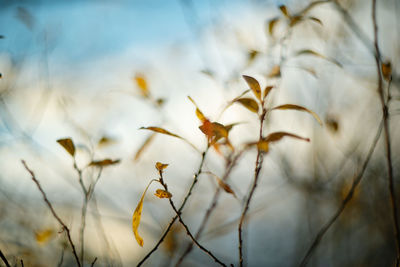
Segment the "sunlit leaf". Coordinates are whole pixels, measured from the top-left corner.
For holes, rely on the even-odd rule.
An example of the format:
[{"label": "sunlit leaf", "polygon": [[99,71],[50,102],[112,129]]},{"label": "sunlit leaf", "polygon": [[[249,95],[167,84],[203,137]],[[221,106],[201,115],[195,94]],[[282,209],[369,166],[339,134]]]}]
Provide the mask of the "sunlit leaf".
[{"label": "sunlit leaf", "polygon": [[149,97],[149,91],[147,82],[145,78],[142,74],[136,74],[134,78],[135,82],[139,89],[142,96],[145,97]]},{"label": "sunlit leaf", "polygon": [[193,99],[189,96],[188,95],[189,100],[195,105],[196,109],[196,115],[201,122],[203,122],[207,120],[207,119],[201,111]]},{"label": "sunlit leaf", "polygon": [[142,127],[138,129],[141,130],[148,130],[159,133],[171,136],[182,139],[182,137],[180,137],[180,136],[170,132],[164,129],[163,128],[150,126],[151,127]]},{"label": "sunlit leaf", "polygon": [[171,198],[172,196],[173,195],[169,192],[162,189],[157,189],[155,194],[153,194],[159,198]]},{"label": "sunlit leaf", "polygon": [[207,120],[198,128],[207,136],[209,142],[211,143],[215,143],[216,142],[222,138],[227,138],[228,136],[228,131],[225,127],[225,126],[219,123],[215,122],[211,122]]},{"label": "sunlit leaf", "polygon": [[142,211],[143,205],[143,201],[146,193],[152,181],[147,185],[147,186],[144,192],[143,193],[141,198],[133,214],[132,223],[132,224],[134,235],[138,243],[142,248],[144,243],[144,242],[142,237],[139,235],[138,230],[141,218]]},{"label": "sunlit leaf", "polygon": [[140,147],[136,153],[134,157],[134,161],[137,161],[140,157],[144,150],[149,146],[151,142],[154,138],[156,136],[156,132],[153,133],[148,137],[146,139]]},{"label": "sunlit leaf", "polygon": [[44,244],[51,240],[51,239],[54,235],[54,230],[50,229],[46,229],[39,231],[35,232],[35,238],[37,242],[38,243],[43,245]]},{"label": "sunlit leaf", "polygon": [[57,141],[70,155],[74,157],[75,153],[75,146],[71,138],[67,138],[63,139],[58,139]]},{"label": "sunlit leaf", "polygon": [[107,158],[108,159],[105,159],[97,161],[93,161],[89,163],[89,166],[102,167],[104,167],[117,164],[121,161],[119,159],[115,160],[112,160]]},{"label": "sunlit leaf", "polygon": [[309,142],[310,140],[309,138],[305,138],[297,135],[285,132],[276,132],[269,134],[267,137],[262,139],[263,140],[267,142],[275,142],[279,141],[284,137],[289,137],[293,138],[298,139]]},{"label": "sunlit leaf", "polygon": [[279,18],[275,18],[271,19],[268,23],[268,31],[270,35],[273,35],[273,31],[276,24],[279,20]]},{"label": "sunlit leaf", "polygon": [[248,98],[240,98],[235,101],[241,104],[245,107],[251,111],[255,113],[259,113],[258,112],[259,107],[257,103],[254,99]]},{"label": "sunlit leaf", "polygon": [[319,53],[309,49],[305,49],[305,50],[298,51],[296,54],[297,56],[304,55],[310,55],[314,56],[319,57],[328,61],[329,61],[342,68],[342,64],[337,61],[337,60],[330,58],[327,57]]},{"label": "sunlit leaf", "polygon": [[263,98],[265,101],[265,98],[269,95],[270,91],[275,87],[273,86],[266,86],[264,90]]},{"label": "sunlit leaf", "polygon": [[155,167],[158,171],[162,171],[170,164],[165,164],[158,162],[156,162]]},{"label": "sunlit leaf", "polygon": [[271,70],[269,74],[268,75],[269,78],[280,77],[281,75],[281,69],[279,65],[275,65]]},{"label": "sunlit leaf", "polygon": [[261,100],[261,89],[260,85],[257,80],[252,77],[244,75],[242,76],[245,80],[256,97],[257,99]]},{"label": "sunlit leaf", "polygon": [[381,68],[383,76],[385,79],[385,80],[389,81],[390,77],[392,73],[392,69],[391,62],[389,61],[387,62],[385,62],[381,64]]},{"label": "sunlit leaf", "polygon": [[261,141],[257,142],[257,149],[260,151],[267,153],[269,150],[269,142],[265,140],[259,140]]},{"label": "sunlit leaf", "polygon": [[279,8],[282,13],[285,17],[290,18],[290,15],[285,5],[280,5]]},{"label": "sunlit leaf", "polygon": [[304,107],[298,105],[290,104],[285,104],[283,105],[282,105],[272,108],[272,110],[295,110],[307,112],[313,116],[317,121],[320,125],[322,125],[322,121],[316,113]]}]

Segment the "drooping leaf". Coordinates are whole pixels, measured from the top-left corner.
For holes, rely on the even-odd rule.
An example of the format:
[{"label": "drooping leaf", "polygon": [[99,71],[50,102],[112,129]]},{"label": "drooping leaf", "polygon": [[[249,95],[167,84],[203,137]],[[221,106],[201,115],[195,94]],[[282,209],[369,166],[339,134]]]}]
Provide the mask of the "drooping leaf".
[{"label": "drooping leaf", "polygon": [[286,6],[284,5],[280,5],[279,8],[282,13],[285,17],[290,18],[290,15],[288,11]]},{"label": "drooping leaf", "polygon": [[276,132],[269,134],[267,137],[262,139],[263,141],[268,142],[275,142],[279,141],[284,137],[290,137],[301,140],[309,142],[310,140],[309,138],[305,138],[297,135],[286,132]]},{"label": "drooping leaf", "polygon": [[155,194],[153,194],[159,198],[171,198],[172,196],[173,195],[169,192],[162,189],[157,189]]},{"label": "drooping leaf", "polygon": [[75,146],[71,138],[66,138],[62,139],[58,139],[57,141],[70,155],[74,157],[75,153]]},{"label": "drooping leaf", "polygon": [[240,98],[235,101],[241,104],[245,107],[251,111],[255,113],[259,113],[258,112],[259,107],[257,103],[254,99],[248,98]]},{"label": "drooping leaf", "polygon": [[390,77],[392,73],[392,68],[391,63],[390,61],[386,61],[388,62],[381,63],[381,67],[382,73],[383,76],[386,81],[389,81]]},{"label": "drooping leaf", "polygon": [[273,86],[266,86],[264,90],[263,98],[265,101],[265,98],[269,95],[270,91],[275,87]]},{"label": "drooping leaf", "polygon": [[310,55],[314,56],[319,57],[328,61],[329,61],[334,64],[341,68],[342,68],[342,64],[340,63],[336,60],[332,58],[329,58],[319,53],[309,49],[305,49],[305,50],[298,51],[296,54],[296,56],[305,55]]},{"label": "drooping leaf", "polygon": [[162,171],[170,164],[165,164],[158,162],[156,162],[155,167],[158,171]]},{"label": "drooping leaf", "polygon": [[154,138],[156,136],[156,132],[153,132],[150,136],[149,135],[140,147],[136,153],[134,157],[134,161],[137,161],[140,157],[144,150],[149,146],[151,142]]},{"label": "drooping leaf", "polygon": [[150,94],[147,82],[145,78],[142,74],[136,74],[134,78],[136,84],[140,91],[140,94],[144,97],[148,98]]},{"label": "drooping leaf", "polygon": [[276,24],[279,20],[279,18],[275,18],[271,19],[268,23],[268,29],[269,35],[273,36],[271,35],[273,35],[273,31]]},{"label": "drooping leaf", "polygon": [[279,65],[275,65],[271,70],[269,74],[268,75],[269,78],[280,77],[281,75],[281,69]]},{"label": "drooping leaf", "polygon": [[136,240],[141,247],[143,247],[144,242],[142,237],[139,235],[138,230],[140,223],[143,205],[143,201],[146,193],[149,187],[153,180],[152,180],[147,186],[144,192],[143,193],[141,198],[133,214],[132,220],[132,224],[134,235],[136,239]]},{"label": "drooping leaf", "polygon": [[104,167],[117,164],[121,161],[119,159],[115,160],[113,160],[106,158],[108,159],[105,159],[97,161],[91,161],[89,164],[89,166],[100,167]]},{"label": "drooping leaf", "polygon": [[193,99],[189,96],[188,95],[189,100],[195,105],[196,109],[196,115],[201,122],[203,122],[207,120],[207,119],[201,111]]},{"label": "drooping leaf", "polygon": [[46,243],[51,240],[51,239],[54,235],[54,230],[52,229],[46,229],[39,231],[35,232],[35,236],[36,242],[42,245]]},{"label": "drooping leaf", "polygon": [[144,129],[145,130],[149,130],[154,132],[163,134],[171,136],[182,139],[182,137],[180,137],[180,136],[170,132],[164,129],[163,128],[150,126],[151,127],[142,127],[138,129],[140,130]]},{"label": "drooping leaf", "polygon": [[261,88],[259,83],[255,78],[248,76],[244,75],[242,76],[245,80],[256,97],[257,99],[261,100]]},{"label": "drooping leaf", "polygon": [[316,113],[304,107],[298,105],[292,104],[285,104],[283,105],[282,105],[272,108],[272,110],[295,110],[307,112],[313,116],[322,127],[322,121]]}]

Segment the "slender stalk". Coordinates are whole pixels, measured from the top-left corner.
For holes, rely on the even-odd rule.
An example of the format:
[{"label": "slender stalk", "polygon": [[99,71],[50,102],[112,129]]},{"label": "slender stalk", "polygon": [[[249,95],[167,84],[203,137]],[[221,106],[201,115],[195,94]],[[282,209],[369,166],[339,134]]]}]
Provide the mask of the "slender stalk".
[{"label": "slender stalk", "polygon": [[41,193],[45,203],[46,203],[51,212],[53,216],[59,223],[62,227],[63,230],[65,231],[75,259],[78,267],[81,267],[81,263],[78,256],[76,251],[75,246],[71,238],[70,231],[66,224],[62,221],[55,211],[51,203],[48,199],[38,180],[37,180],[35,175],[33,171],[29,168],[24,160],[21,160],[22,163],[24,167],[29,173],[30,174],[33,181],[34,181],[38,188]]},{"label": "slender stalk", "polygon": [[10,265],[5,256],[1,250],[0,248],[0,257],[4,263],[6,267],[10,267]]},{"label": "slender stalk", "polygon": [[[254,194],[258,182],[259,176],[262,166],[264,157],[263,156],[263,152],[258,149],[257,154],[254,174],[254,178],[252,186],[250,190],[249,196],[247,197],[245,205],[242,213],[240,219],[238,227],[239,245],[238,247],[239,251],[239,266],[242,267],[243,265],[243,244],[242,229],[245,219],[245,217],[249,209],[250,203]],[[260,124],[259,137],[259,141],[261,141],[263,137],[263,126],[264,120],[266,113],[266,111],[263,107],[263,111],[260,117]]]},{"label": "slender stalk", "polygon": [[318,246],[325,234],[342,213],[352,198],[357,187],[361,181],[370,159],[375,149],[383,128],[384,120],[382,119],[372,143],[362,166],[358,174],[353,181],[352,185],[349,191],[345,197],[337,210],[332,216],[326,223],[326,224],[321,227],[303,259],[302,260],[299,266],[306,266],[309,261],[315,250]]},{"label": "slender stalk", "polygon": [[388,111],[388,106],[386,102],[385,103],[383,84],[383,79],[381,69],[381,55],[378,42],[378,29],[376,15],[376,0],[372,0],[372,18],[374,31],[374,35],[375,59],[377,71],[378,79],[378,91],[381,103],[383,115],[385,144],[386,154],[388,173],[388,188],[390,195],[390,199],[392,210],[393,224],[394,228],[394,232],[396,243],[397,255],[396,262],[396,266],[399,266],[400,260],[400,228],[399,226],[397,201],[394,187],[393,168],[391,149],[390,126],[389,124],[390,120],[390,115]]},{"label": "slender stalk", "polygon": [[[174,203],[171,198],[169,198],[169,202],[171,206],[175,212],[181,224],[185,229],[187,234],[191,239],[198,247],[212,258],[213,258],[215,262],[216,262],[222,266],[226,266],[226,264],[225,264],[216,257],[212,252],[208,250],[200,244],[192,234],[190,231],[188,227],[184,222],[181,216],[181,212],[178,211]],[[159,171],[160,177],[159,181],[167,192],[168,192],[168,187],[166,183],[165,183],[163,179],[162,170]]]},{"label": "slender stalk", "polygon": [[[209,146],[207,146],[207,148],[202,154],[201,160],[197,171],[194,176],[193,181],[181,205],[178,210],[179,215],[180,214],[185,206],[187,202],[187,201],[192,193],[194,187],[198,180],[198,176],[199,176],[202,170],[205,160],[207,152],[209,148]],[[168,234],[174,223],[178,218],[178,217],[179,216],[175,215],[169,224],[157,243],[156,244],[145,256],[137,265],[137,266],[141,266],[158,248],[164,240],[167,234]]]}]

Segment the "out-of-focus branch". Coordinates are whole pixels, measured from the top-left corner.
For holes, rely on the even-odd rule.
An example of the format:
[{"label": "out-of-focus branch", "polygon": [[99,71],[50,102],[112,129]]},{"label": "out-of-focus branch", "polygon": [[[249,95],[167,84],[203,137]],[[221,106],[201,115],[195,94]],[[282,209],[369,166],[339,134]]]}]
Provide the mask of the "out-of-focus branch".
[{"label": "out-of-focus branch", "polygon": [[6,267],[10,267],[10,265],[5,256],[1,250],[0,248],[0,257],[4,263]]}]

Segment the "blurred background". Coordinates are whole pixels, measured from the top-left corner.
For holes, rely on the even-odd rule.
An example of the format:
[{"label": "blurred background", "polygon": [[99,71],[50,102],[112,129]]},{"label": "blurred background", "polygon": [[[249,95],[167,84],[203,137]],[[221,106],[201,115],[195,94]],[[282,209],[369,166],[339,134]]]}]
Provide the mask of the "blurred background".
[{"label": "blurred background", "polygon": [[[79,234],[83,197],[73,159],[55,140],[68,137],[75,142],[77,167],[83,169],[83,182],[88,186],[96,181],[101,168],[88,166],[89,162],[110,158],[121,162],[103,168],[87,210],[85,237],[85,265],[89,266],[97,256],[96,266],[134,266],[154,247],[175,214],[167,201],[153,195],[158,186],[154,182],[145,197],[139,233],[145,239],[143,248],[138,245],[132,231],[132,215],[148,183],[159,176],[154,166],[157,161],[170,164],[163,175],[177,206],[182,202],[201,161],[201,154],[181,139],[138,129],[158,125],[186,139],[202,152],[208,143],[199,126],[194,107],[186,96],[191,96],[209,119],[223,124],[240,123],[232,128],[228,136],[236,152],[245,144],[258,141],[259,125],[257,115],[235,103],[224,111],[228,103],[248,88],[241,75],[250,75],[258,79],[262,87],[275,85],[268,98],[267,107],[288,103],[301,105],[315,111],[323,122],[322,128],[308,113],[293,111],[272,111],[267,117],[263,132],[286,131],[312,139],[309,143],[288,138],[272,145],[265,157],[260,179],[244,228],[245,263],[249,266],[297,266],[321,228],[337,210],[361,169],[379,127],[382,115],[377,88],[377,76],[374,56],[371,1],[355,0],[328,1],[310,6],[311,1],[225,1],[157,0],[137,1],[93,1],[2,0],[0,6],[0,247],[12,266],[20,266],[21,258],[26,266],[74,266],[75,262],[65,235],[45,204],[39,191],[19,160],[24,159],[36,175],[56,211],[71,230],[73,241],[80,250]],[[397,257],[388,191],[387,166],[382,135],[352,200],[321,241],[308,266],[391,266]],[[237,227],[244,201],[254,177],[256,150],[250,149],[238,160],[227,181],[237,197],[223,192],[199,242],[225,262],[238,265]],[[389,113],[396,195],[399,191],[400,39],[400,2],[396,0],[378,1],[377,13],[382,61],[391,65],[392,81],[384,80],[384,91],[390,92]],[[203,172],[183,212],[183,219],[195,234],[218,186],[216,178]],[[159,249],[146,261],[145,266],[168,266],[176,264],[190,242],[183,228],[176,222]],[[203,169],[220,177],[224,176],[229,148],[222,147],[220,152],[211,147],[207,154]],[[210,266],[216,263],[196,247],[183,261],[182,266]],[[288,13],[280,9],[283,4]]]}]

